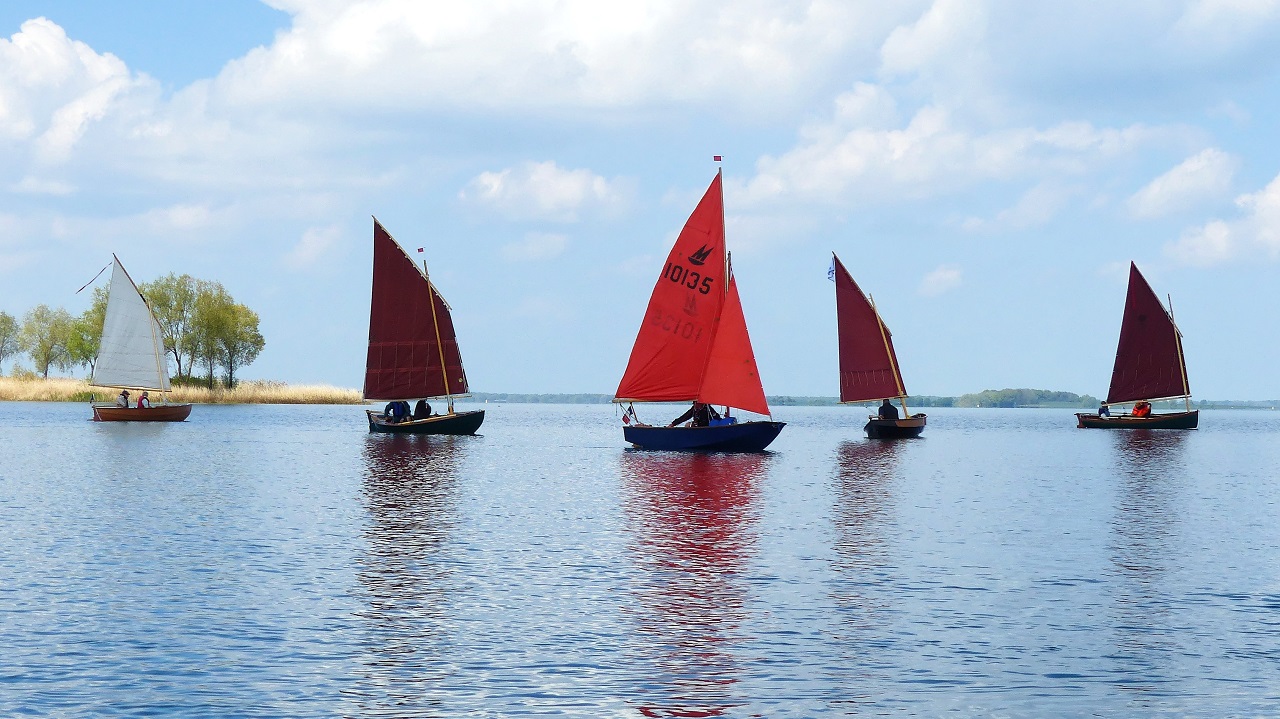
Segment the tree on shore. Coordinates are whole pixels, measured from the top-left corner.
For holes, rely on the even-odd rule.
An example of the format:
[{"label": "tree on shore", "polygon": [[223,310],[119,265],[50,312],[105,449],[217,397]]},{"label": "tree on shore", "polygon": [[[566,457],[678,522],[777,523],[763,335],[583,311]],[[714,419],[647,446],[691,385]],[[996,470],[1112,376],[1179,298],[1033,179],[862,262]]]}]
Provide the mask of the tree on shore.
[{"label": "tree on shore", "polygon": [[225,309],[227,314],[223,326],[223,331],[217,338],[221,363],[225,371],[225,383],[228,388],[235,388],[235,371],[255,360],[266,344],[259,330],[259,316],[245,305],[233,303]]},{"label": "tree on shore", "polygon": [[64,370],[70,370],[76,364],[68,348],[74,318],[63,308],[52,309],[42,303],[25,314],[18,344],[31,358],[36,369],[46,380],[51,366]]},{"label": "tree on shore", "polygon": [[76,365],[87,365],[92,376],[101,344],[108,294],[106,288],[94,287],[91,306],[72,322],[68,338],[67,347],[72,362]]},{"label": "tree on shore", "polygon": [[15,317],[4,312],[0,312],[0,369],[7,357],[18,354],[19,349],[19,342],[20,328]]},{"label": "tree on shore", "polygon": [[197,300],[203,292],[212,291],[214,283],[198,280],[187,274],[180,275],[170,274],[140,286],[139,290],[146,299],[161,328],[165,350],[174,359],[176,376],[191,376],[198,351],[195,333]]},{"label": "tree on shore", "polygon": [[190,340],[198,363],[206,369],[207,387],[214,388],[215,369],[222,368],[224,384],[229,388],[234,388],[236,372],[255,360],[266,344],[260,332],[258,315],[246,306],[236,302],[220,283],[212,282],[204,285],[196,298]]}]

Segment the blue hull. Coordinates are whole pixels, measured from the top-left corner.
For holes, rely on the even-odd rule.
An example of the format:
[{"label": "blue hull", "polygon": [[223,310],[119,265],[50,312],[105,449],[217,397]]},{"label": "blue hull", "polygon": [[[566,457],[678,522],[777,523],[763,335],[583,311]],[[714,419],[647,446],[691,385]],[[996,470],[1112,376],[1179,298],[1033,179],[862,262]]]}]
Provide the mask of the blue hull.
[{"label": "blue hull", "polygon": [[731,452],[762,452],[778,435],[786,424],[782,422],[760,421],[705,427],[692,427],[628,426],[623,428],[625,440],[639,448],[653,450]]}]

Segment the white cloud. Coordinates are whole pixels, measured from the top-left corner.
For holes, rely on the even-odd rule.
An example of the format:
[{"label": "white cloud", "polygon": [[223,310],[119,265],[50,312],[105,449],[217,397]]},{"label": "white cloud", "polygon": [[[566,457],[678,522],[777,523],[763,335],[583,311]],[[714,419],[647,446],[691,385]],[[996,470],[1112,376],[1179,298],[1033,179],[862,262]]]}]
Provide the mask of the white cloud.
[{"label": "white cloud", "polygon": [[1156,178],[1128,199],[1128,207],[1135,217],[1147,219],[1160,217],[1189,207],[1204,200],[1222,196],[1228,192],[1238,164],[1234,157],[1216,148],[1208,148],[1185,160],[1175,167]]},{"label": "white cloud", "polygon": [[9,189],[15,193],[60,196],[70,195],[76,191],[76,187],[68,183],[54,180],[44,180],[28,176],[18,182],[11,185]]},{"label": "white cloud", "polygon": [[1273,260],[1280,257],[1280,174],[1265,187],[1257,192],[1240,196],[1235,200],[1242,216],[1230,221],[1215,219],[1200,227],[1189,229],[1175,242],[1165,245],[1166,254],[1180,263],[1204,267],[1249,257],[1259,253]]},{"label": "white cloud", "polygon": [[560,234],[540,233],[530,233],[520,241],[506,244],[500,250],[503,259],[510,262],[540,261],[554,258],[561,255],[568,247],[568,237]]},{"label": "white cloud", "polygon": [[962,270],[958,267],[947,265],[942,265],[929,273],[922,279],[918,290],[920,294],[928,297],[937,296],[958,288],[962,283]]},{"label": "white cloud", "polygon": [[576,221],[580,213],[589,209],[612,209],[620,207],[624,201],[623,183],[617,179],[610,181],[585,169],[562,169],[553,161],[536,163],[528,162],[518,167],[480,173],[459,194],[460,199],[469,203],[494,209],[509,217],[520,219],[539,219],[566,222]]},{"label": "white cloud", "polygon": [[970,218],[964,221],[963,226],[967,231],[990,231],[1002,229],[1020,230],[1045,225],[1060,213],[1072,196],[1076,194],[1076,190],[1059,186],[1051,183],[1042,183],[1027,190],[1014,205],[998,213],[993,220],[984,220],[980,218]]},{"label": "white cloud", "polygon": [[284,256],[283,260],[286,265],[294,269],[302,269],[313,266],[336,247],[342,235],[342,228],[336,225],[308,228],[295,246]]}]

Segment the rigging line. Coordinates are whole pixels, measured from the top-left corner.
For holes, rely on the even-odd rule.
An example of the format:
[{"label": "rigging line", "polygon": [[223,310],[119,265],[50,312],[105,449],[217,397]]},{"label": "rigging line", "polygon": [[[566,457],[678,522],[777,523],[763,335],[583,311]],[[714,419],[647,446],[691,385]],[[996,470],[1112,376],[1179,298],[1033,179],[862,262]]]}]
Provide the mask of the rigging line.
[{"label": "rigging line", "polygon": [[109,263],[103,267],[90,281],[77,290],[75,294],[78,294],[90,285],[99,278],[104,271],[109,267],[111,267],[111,263]]}]

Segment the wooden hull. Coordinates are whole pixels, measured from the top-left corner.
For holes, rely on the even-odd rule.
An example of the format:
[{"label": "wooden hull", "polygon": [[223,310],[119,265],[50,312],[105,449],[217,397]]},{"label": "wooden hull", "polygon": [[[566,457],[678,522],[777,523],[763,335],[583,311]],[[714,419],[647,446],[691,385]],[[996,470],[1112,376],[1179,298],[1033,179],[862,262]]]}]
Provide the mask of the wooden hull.
[{"label": "wooden hull", "polygon": [[778,435],[786,424],[782,422],[760,421],[701,427],[624,426],[624,440],[639,448],[651,450],[728,452],[762,452]]},{"label": "wooden hull", "polygon": [[187,404],[165,404],[145,408],[109,406],[93,406],[93,421],[132,421],[155,422],[178,422],[185,421],[190,414],[193,405]]},{"label": "wooden hull", "polygon": [[1079,428],[1136,429],[1196,429],[1198,425],[1198,409],[1186,412],[1155,414],[1142,418],[1125,415],[1113,417],[1101,417],[1095,413],[1076,413]]},{"label": "wooden hull", "polygon": [[424,419],[398,423],[388,423],[384,414],[366,410],[370,432],[402,434],[447,435],[472,435],[476,433],[484,420],[485,412],[480,410],[433,416]]},{"label": "wooden hull", "polygon": [[919,437],[926,425],[927,416],[923,414],[918,414],[909,418],[901,419],[888,419],[870,418],[864,428],[869,438],[874,439],[890,439]]}]

